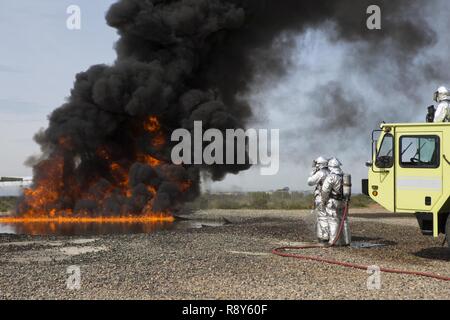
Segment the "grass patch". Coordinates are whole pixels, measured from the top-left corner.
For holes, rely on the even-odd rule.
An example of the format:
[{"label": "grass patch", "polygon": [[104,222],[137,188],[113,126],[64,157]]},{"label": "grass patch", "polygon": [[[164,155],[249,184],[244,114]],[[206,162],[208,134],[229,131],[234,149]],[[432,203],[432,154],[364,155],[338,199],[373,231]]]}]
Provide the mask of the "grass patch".
[{"label": "grass patch", "polygon": [[17,199],[17,197],[0,197],[0,212],[5,212],[9,211],[14,210],[16,205]]},{"label": "grass patch", "polygon": [[[197,198],[196,200],[185,205],[186,209],[195,210],[220,209],[263,209],[302,210],[312,208],[313,201],[313,197],[311,193],[297,192],[276,192],[272,193],[260,192],[251,192],[247,193],[206,193]],[[364,208],[374,203],[369,197],[364,195],[356,195],[352,197],[351,207],[356,208]]]}]

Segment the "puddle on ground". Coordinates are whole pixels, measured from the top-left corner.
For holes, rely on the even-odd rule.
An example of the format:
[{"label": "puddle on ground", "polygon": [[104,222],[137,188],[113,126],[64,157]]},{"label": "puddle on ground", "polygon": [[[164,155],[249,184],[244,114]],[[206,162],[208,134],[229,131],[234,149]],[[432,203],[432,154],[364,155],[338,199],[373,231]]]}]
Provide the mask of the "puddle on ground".
[{"label": "puddle on ground", "polygon": [[144,223],[140,222],[132,223],[34,223],[12,224],[0,224],[0,234],[15,234],[38,235],[61,235],[68,236],[91,235],[126,234],[151,233],[162,230],[172,230],[195,229],[206,227],[219,227],[225,225],[226,221],[208,221],[183,219],[172,222],[160,222]]},{"label": "puddle on ground", "polygon": [[385,244],[381,244],[366,242],[352,242],[351,245],[352,248],[359,249],[364,249],[377,248],[386,246]]}]

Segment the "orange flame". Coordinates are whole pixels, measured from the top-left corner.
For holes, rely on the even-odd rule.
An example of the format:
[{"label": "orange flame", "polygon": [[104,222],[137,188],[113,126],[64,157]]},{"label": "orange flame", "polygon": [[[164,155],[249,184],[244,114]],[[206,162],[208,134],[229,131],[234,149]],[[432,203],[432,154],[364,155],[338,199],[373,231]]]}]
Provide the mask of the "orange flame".
[{"label": "orange flame", "polygon": [[172,222],[175,220],[173,216],[169,215],[161,214],[152,214],[154,213],[140,216],[114,216],[110,217],[106,216],[96,217],[53,217],[49,216],[33,217],[0,217],[0,223],[7,224],[30,223],[56,223],[60,224],[69,223],[138,223],[149,223],[168,222]]},{"label": "orange flame", "polygon": [[155,167],[161,164],[163,162],[149,155],[142,155],[139,157],[139,161],[143,162],[147,164],[152,167]]},{"label": "orange flame", "polygon": [[157,132],[160,130],[161,126],[156,116],[150,116],[144,124],[144,129],[147,131],[152,133]]},{"label": "orange flame", "polygon": [[[110,172],[110,178],[106,179],[112,184],[94,195],[87,191],[91,186],[95,186],[101,177],[94,172],[87,182],[88,187],[81,187],[73,173],[70,177],[66,177],[64,152],[73,148],[71,137],[60,137],[58,141],[59,146],[63,152],[53,154],[50,158],[38,164],[39,175],[35,177],[34,186],[24,190],[24,200],[19,207],[20,216],[14,217],[0,217],[0,223],[94,223],[171,222],[175,219],[168,213],[153,212],[152,208],[154,199],[158,191],[156,186],[147,186],[147,190],[153,197],[145,206],[141,215],[132,215],[128,212],[123,212],[118,216],[93,216],[88,212],[75,212],[70,208],[62,208],[61,206],[73,204],[82,199],[94,201],[100,205],[114,192],[119,192],[122,196],[130,198],[134,195],[129,182],[129,172],[132,162],[114,159],[113,153],[105,146],[98,147],[94,154],[105,163],[105,168]],[[166,142],[165,135],[161,128],[161,124],[156,116],[150,116],[144,121],[143,129],[152,135],[151,143],[154,148],[161,148]],[[166,163],[149,154],[137,154],[135,159],[152,167],[164,166]],[[191,181],[179,181],[175,178],[168,176],[167,178],[178,185],[180,191],[185,192],[191,187]]]}]

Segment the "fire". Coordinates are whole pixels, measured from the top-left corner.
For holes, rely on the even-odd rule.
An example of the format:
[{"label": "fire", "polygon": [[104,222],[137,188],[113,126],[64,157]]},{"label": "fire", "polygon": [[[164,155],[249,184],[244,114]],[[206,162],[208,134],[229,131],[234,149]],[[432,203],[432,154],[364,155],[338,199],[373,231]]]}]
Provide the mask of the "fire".
[{"label": "fire", "polygon": [[[147,195],[140,194],[136,197],[145,199],[138,212],[132,211],[133,205],[127,205],[134,202],[134,189],[130,182],[129,172],[134,162],[139,162],[158,170],[159,174],[165,176],[164,179],[176,184],[181,192],[187,192],[191,186],[191,181],[180,181],[179,177],[171,176],[165,166],[169,164],[157,154],[148,154],[140,150],[137,143],[141,135],[154,149],[156,153],[166,145],[165,134],[157,116],[150,116],[144,120],[142,129],[136,133],[136,146],[130,145],[131,150],[136,149],[135,153],[125,158],[115,151],[111,145],[104,145],[97,147],[93,154],[85,157],[86,161],[94,161],[95,165],[91,175],[80,179],[76,169],[84,164],[73,154],[77,147],[69,137],[64,136],[59,138],[54,152],[35,166],[34,186],[24,190],[23,200],[18,206],[19,215],[15,217],[0,217],[0,223],[54,223],[58,224],[71,223],[144,223],[171,222],[175,220],[168,210],[161,212],[154,212],[153,206],[158,194],[158,185],[146,185]],[[114,214],[109,214],[107,210],[111,206],[111,201],[118,201],[121,207],[115,209]]]},{"label": "fire", "polygon": [[151,186],[148,186],[147,189],[152,195],[155,195],[157,191],[155,187]]},{"label": "fire", "polygon": [[149,132],[157,132],[160,130],[161,126],[156,116],[150,116],[144,124],[144,129]]},{"label": "fire", "polygon": [[63,179],[63,161],[62,157],[57,157],[51,160],[45,160],[40,164],[40,168],[47,174],[39,179],[39,184],[34,188],[30,188],[24,189],[24,195],[29,208],[27,212],[31,215],[35,215],[43,212],[47,212],[54,214],[53,210],[47,210],[47,205],[55,202],[59,199],[61,195],[60,193],[63,187],[62,183]]},{"label": "fire", "polygon": [[144,130],[149,133],[153,134],[153,137],[151,142],[152,146],[158,149],[162,148],[165,144],[166,140],[164,133],[161,130],[161,126],[156,116],[151,116],[145,121],[144,126]]},{"label": "fire", "polygon": [[111,172],[117,182],[118,187],[120,187],[120,188],[123,193],[127,193],[131,192],[129,189],[129,185],[128,170],[126,170],[118,163],[114,162],[110,164],[110,166]]},{"label": "fire", "polygon": [[161,164],[163,162],[149,155],[141,155],[139,159],[141,161],[151,166],[151,167],[155,167]]},{"label": "fire", "polygon": [[74,223],[149,223],[172,222],[175,220],[173,216],[162,214],[149,214],[141,216],[115,216],[87,217],[67,217],[59,216],[61,217],[51,216],[29,217],[0,217],[0,223],[7,224],[30,223],[55,223],[59,224]]}]

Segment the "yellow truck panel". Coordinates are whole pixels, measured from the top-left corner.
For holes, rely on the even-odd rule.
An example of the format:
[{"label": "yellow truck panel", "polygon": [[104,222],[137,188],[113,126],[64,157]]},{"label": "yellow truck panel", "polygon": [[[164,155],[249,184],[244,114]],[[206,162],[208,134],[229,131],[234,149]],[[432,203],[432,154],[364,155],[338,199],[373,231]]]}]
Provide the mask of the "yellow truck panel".
[{"label": "yellow truck panel", "polygon": [[[391,212],[400,213],[415,213],[423,233],[437,237],[441,233],[449,233],[450,221],[450,123],[401,123],[399,124],[382,124],[379,130],[375,130],[372,134],[373,149],[371,162],[367,163],[369,167],[368,179],[363,180],[363,192],[368,195],[375,201]],[[378,140],[374,137],[379,134]]]}]

